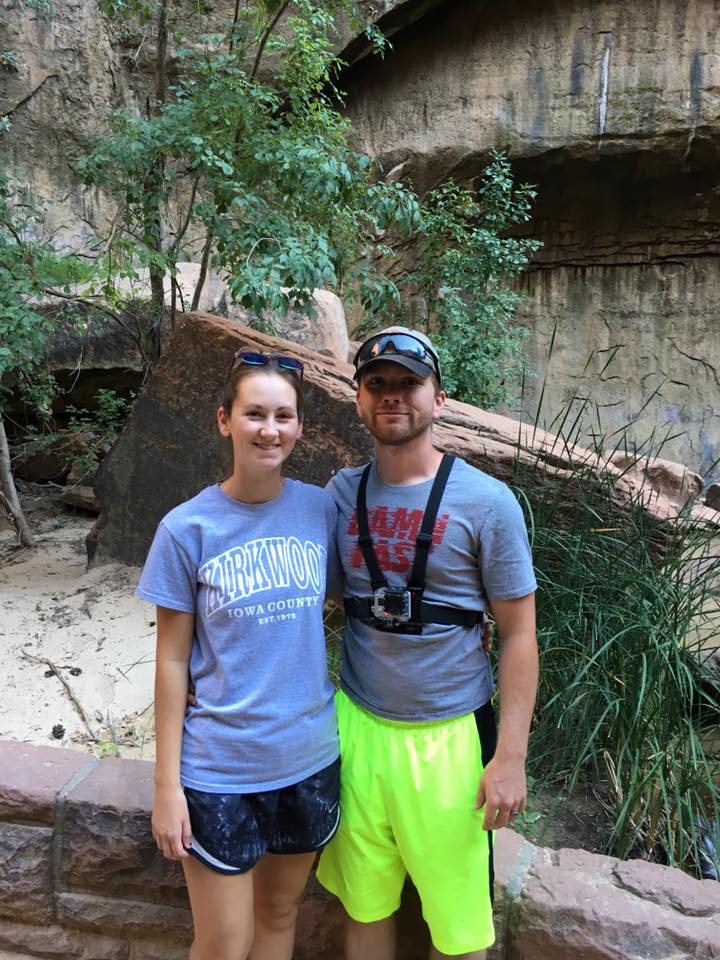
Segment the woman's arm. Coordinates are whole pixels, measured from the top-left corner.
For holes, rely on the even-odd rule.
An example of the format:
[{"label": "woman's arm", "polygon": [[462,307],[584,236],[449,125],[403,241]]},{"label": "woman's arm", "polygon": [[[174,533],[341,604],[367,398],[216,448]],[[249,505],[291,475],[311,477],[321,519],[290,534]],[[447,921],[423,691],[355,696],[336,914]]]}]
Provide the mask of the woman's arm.
[{"label": "woman's arm", "polygon": [[157,642],[155,694],[156,753],[155,776],[155,797],[152,819],[152,830],[157,845],[167,858],[176,859],[188,856],[186,849],[190,842],[191,834],[187,804],[180,782],[180,757],[188,688],[188,670],[194,630],[194,615],[157,606]]}]

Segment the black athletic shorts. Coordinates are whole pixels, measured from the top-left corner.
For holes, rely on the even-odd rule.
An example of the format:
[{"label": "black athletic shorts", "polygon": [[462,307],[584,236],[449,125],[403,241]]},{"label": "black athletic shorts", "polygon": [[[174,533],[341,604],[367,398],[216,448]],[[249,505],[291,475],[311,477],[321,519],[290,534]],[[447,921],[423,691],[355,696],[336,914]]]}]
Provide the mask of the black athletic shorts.
[{"label": "black athletic shorts", "polygon": [[243,794],[216,794],[185,788],[191,824],[192,840],[189,852],[210,869],[228,875],[241,874],[251,870],[264,853],[297,854],[318,851],[326,845],[337,830],[339,819],[339,785],[340,763],[338,758],[332,764],[298,783],[274,790]]}]

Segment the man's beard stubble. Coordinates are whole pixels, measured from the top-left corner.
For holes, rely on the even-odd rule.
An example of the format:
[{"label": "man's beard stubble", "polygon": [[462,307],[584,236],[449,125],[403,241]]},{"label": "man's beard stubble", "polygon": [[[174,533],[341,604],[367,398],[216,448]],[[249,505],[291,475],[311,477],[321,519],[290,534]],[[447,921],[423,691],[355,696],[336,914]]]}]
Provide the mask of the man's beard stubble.
[{"label": "man's beard stubble", "polygon": [[426,416],[420,416],[413,422],[411,418],[407,418],[409,422],[404,425],[398,424],[394,426],[389,424],[383,426],[382,421],[375,421],[370,417],[363,416],[362,421],[375,440],[387,446],[398,447],[410,443],[424,434],[431,429],[433,423],[432,414]]}]

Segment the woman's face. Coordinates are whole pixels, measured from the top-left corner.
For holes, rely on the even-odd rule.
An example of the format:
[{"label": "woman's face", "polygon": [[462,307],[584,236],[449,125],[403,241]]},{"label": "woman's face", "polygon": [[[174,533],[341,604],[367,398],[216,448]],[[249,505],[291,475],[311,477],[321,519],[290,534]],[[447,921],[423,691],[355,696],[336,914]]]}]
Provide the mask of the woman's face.
[{"label": "woman's face", "polygon": [[302,423],[298,420],[295,389],[286,378],[274,372],[265,370],[245,376],[238,383],[230,415],[221,406],[217,414],[220,433],[232,440],[236,469],[265,472],[278,469],[290,454],[302,432]]}]

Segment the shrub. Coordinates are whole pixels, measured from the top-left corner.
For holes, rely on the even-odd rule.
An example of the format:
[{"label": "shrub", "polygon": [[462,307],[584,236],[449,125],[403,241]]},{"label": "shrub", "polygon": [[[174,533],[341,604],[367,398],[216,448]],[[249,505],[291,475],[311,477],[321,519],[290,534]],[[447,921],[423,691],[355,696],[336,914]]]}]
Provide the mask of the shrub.
[{"label": "shrub", "polygon": [[[530,473],[518,466],[516,483],[525,490],[538,583],[538,633],[541,661],[538,715],[530,752],[532,773],[542,782],[561,781],[571,788],[579,780],[606,784],[613,826],[607,849],[619,857],[638,855],[712,874],[718,867],[720,812],[720,740],[717,735],[720,712],[720,674],[711,665],[703,639],[720,619],[717,588],[720,583],[720,531],[687,513],[663,522],[650,516],[640,491],[628,502],[618,503],[615,473],[598,474],[585,463],[577,463],[559,487],[557,475],[550,482],[540,465]],[[579,438],[573,433],[564,439],[567,450]],[[567,502],[575,503],[568,516]]]}]

